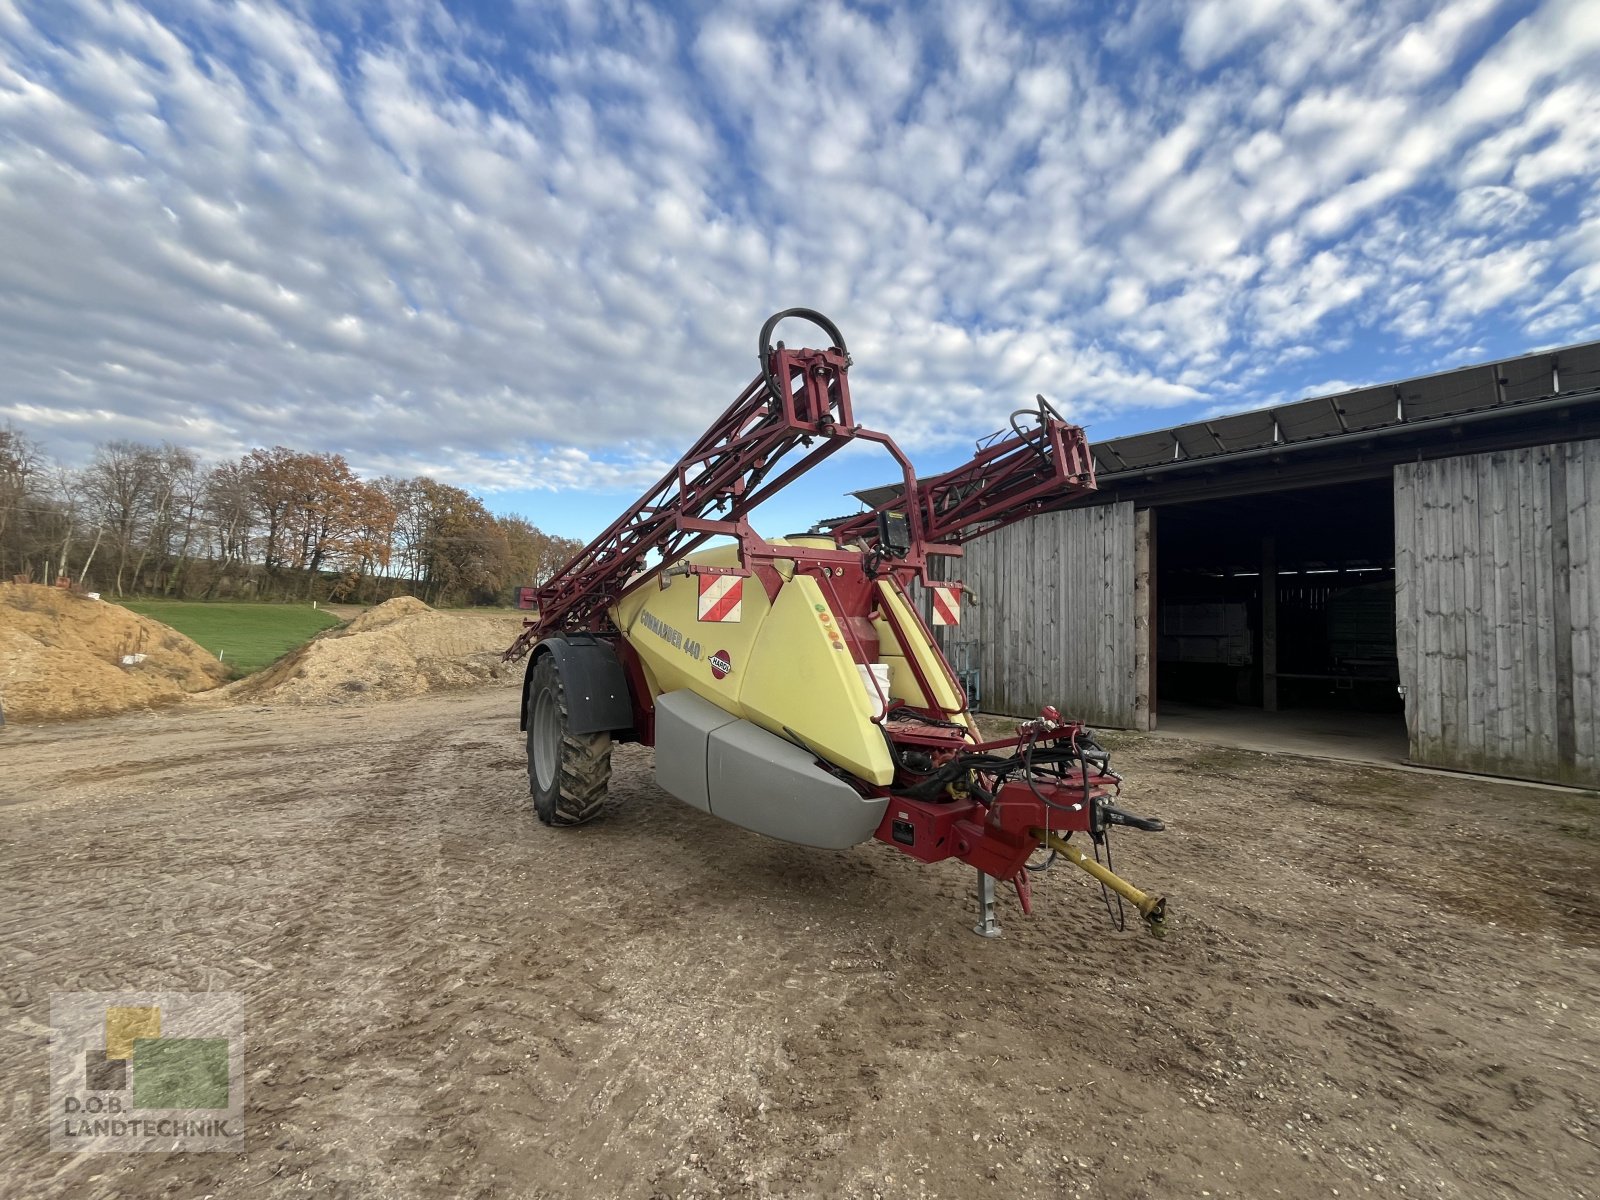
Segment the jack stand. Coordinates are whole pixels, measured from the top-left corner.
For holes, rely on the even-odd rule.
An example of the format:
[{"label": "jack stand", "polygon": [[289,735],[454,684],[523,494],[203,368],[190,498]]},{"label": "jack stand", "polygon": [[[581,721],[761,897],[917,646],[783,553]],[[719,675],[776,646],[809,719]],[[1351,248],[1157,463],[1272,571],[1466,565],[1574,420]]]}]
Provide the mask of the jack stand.
[{"label": "jack stand", "polygon": [[980,936],[988,938],[996,938],[1003,934],[995,914],[995,879],[980,870],[978,874],[977,896],[980,919],[973,931]]}]

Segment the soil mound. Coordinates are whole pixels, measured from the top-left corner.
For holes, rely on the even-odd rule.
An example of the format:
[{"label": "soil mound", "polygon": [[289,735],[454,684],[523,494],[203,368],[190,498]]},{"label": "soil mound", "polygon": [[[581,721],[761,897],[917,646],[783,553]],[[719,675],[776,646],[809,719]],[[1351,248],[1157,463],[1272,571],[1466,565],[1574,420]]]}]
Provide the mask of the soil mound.
[{"label": "soil mound", "polygon": [[169,704],[188,694],[218,687],[230,672],[199,645],[168,626],[111,603],[39,584],[0,584],[0,701],[7,721],[73,719]]},{"label": "soil mound", "polygon": [[486,682],[517,683],[518,671],[504,667],[499,657],[522,629],[519,616],[436,611],[417,599],[399,596],[364,613],[342,628],[326,631],[270,667],[225,689],[221,695],[238,702],[302,705],[333,704],[401,699],[436,691],[474,686]]},{"label": "soil mound", "polygon": [[350,622],[345,631],[349,633],[359,633],[381,628],[406,617],[435,612],[427,604],[411,596],[400,596],[382,603],[361,613]]}]

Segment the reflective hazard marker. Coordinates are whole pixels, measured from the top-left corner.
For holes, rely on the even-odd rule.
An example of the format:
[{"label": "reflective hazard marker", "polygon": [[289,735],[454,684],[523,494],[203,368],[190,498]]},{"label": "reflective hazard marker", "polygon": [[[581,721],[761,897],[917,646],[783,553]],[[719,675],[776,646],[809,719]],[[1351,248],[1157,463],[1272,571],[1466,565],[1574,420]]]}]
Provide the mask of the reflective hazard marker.
[{"label": "reflective hazard marker", "polygon": [[958,588],[934,586],[931,590],[932,594],[932,625],[937,626],[954,626],[960,624],[960,593]]},{"label": "reflective hazard marker", "polygon": [[742,616],[742,593],[744,578],[740,576],[714,575],[699,575],[698,619],[703,622],[739,622]]}]

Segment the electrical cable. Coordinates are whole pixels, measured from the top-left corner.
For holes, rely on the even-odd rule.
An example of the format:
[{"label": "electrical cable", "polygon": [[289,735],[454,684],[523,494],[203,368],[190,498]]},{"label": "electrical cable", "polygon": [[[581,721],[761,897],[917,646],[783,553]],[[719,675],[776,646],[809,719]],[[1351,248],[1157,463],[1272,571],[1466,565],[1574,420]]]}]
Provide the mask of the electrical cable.
[{"label": "electrical cable", "polygon": [[[1115,929],[1121,933],[1126,927],[1124,905],[1120,894],[1116,894],[1116,910],[1112,910],[1111,898],[1112,894],[1105,884],[1101,883],[1102,898]],[[1104,831],[1093,843],[1094,856],[1096,863],[1100,863],[1100,843],[1104,842],[1106,853],[1105,867],[1108,871],[1115,872],[1110,842],[1109,831]]]}]

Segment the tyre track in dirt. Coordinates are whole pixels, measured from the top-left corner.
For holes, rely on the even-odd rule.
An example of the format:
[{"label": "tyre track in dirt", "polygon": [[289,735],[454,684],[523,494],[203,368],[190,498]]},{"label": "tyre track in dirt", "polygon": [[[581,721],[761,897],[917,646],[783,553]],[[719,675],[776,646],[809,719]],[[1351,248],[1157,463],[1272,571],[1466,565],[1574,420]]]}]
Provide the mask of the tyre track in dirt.
[{"label": "tyre track in dirt", "polygon": [[[602,822],[567,832],[539,827],[529,809],[511,690],[493,689],[362,708],[187,711],[4,731],[0,812],[5,1019],[0,1021],[0,1073],[10,1090],[0,1166],[11,1195],[282,1194],[430,1196],[777,1195],[1264,1195],[1596,1196],[1600,1055],[1594,804],[1537,791],[1115,737],[1132,807],[1166,816],[1172,832],[1118,843],[1122,870],[1173,895],[1174,931],[1166,941],[1110,932],[1097,890],[1057,869],[1041,880],[1031,921],[1006,905],[1004,939],[973,938],[969,870],[920,866],[877,845],[836,853],[795,848],[743,834],[668,799],[652,785],[648,751],[618,748],[612,801]],[[237,1155],[61,1157],[45,1149],[43,1027],[54,990],[237,989],[247,999],[247,1153]],[[1526,878],[1497,874],[1489,848],[1534,867]]]}]

